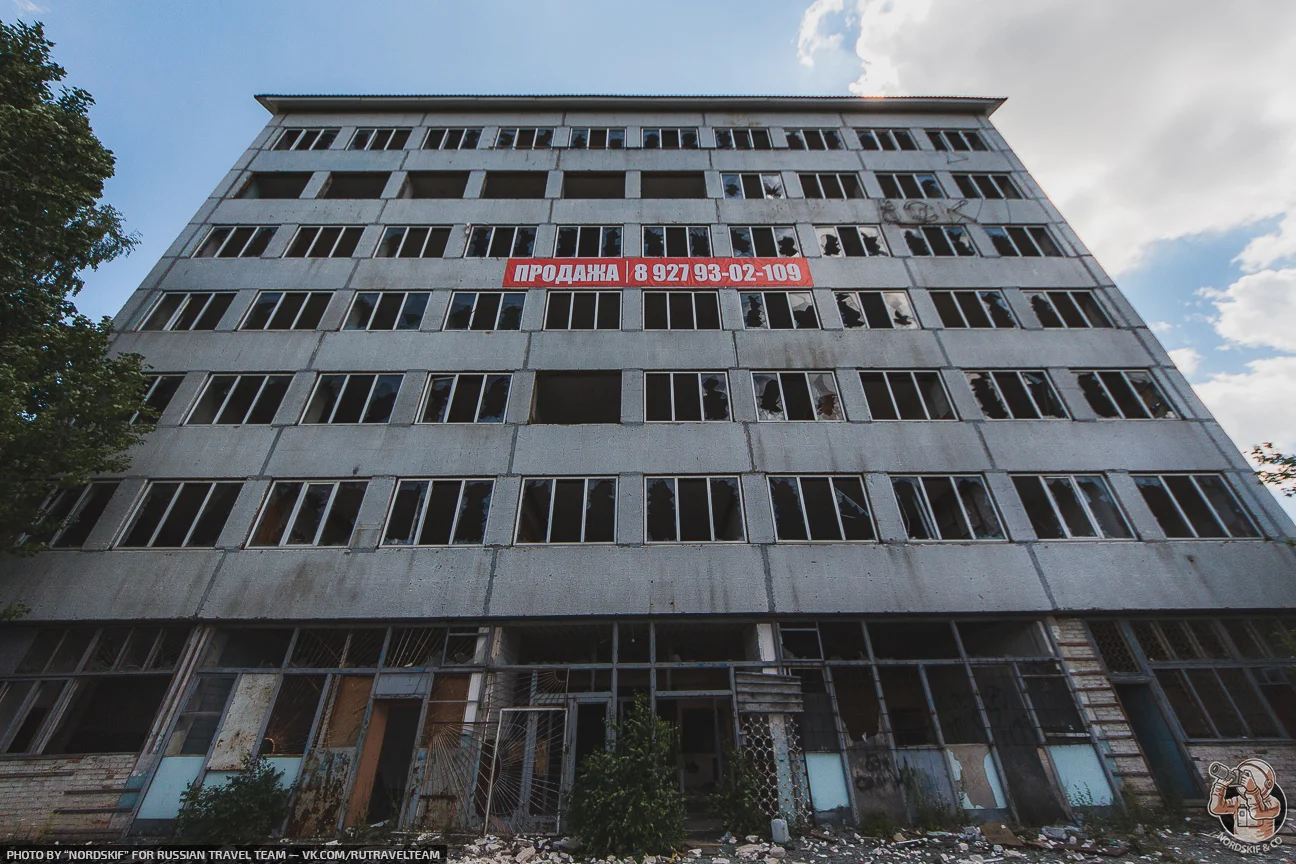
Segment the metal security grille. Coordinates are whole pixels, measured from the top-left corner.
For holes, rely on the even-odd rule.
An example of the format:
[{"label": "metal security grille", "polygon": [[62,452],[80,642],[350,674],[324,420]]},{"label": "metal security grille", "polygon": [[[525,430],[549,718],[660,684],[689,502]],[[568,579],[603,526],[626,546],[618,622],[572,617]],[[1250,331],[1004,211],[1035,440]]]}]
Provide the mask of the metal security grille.
[{"label": "metal security grille", "polygon": [[[744,714],[741,719],[741,748],[750,762],[757,776],[759,804],[768,816],[785,818],[790,822],[806,823],[811,814],[811,808],[805,756],[795,725],[788,715]],[[782,732],[776,736],[771,724],[782,724]]]},{"label": "metal security grille", "polygon": [[1141,671],[1123,636],[1117,623],[1112,621],[1091,621],[1088,626],[1100,653],[1111,672],[1137,673]]},{"label": "metal security grille", "polygon": [[556,707],[501,708],[492,747],[494,752],[487,793],[484,830],[490,832],[558,832],[560,816],[563,768],[565,761],[567,709]]}]

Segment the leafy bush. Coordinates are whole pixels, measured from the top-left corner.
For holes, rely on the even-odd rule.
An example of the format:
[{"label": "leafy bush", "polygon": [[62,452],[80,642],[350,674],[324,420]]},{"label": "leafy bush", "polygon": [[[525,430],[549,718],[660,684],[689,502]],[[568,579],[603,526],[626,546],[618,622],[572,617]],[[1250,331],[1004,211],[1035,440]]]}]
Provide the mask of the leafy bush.
[{"label": "leafy bush", "polygon": [[727,769],[715,793],[710,797],[709,802],[721,819],[725,830],[739,838],[755,834],[767,837],[770,829],[770,820],[760,805],[753,767],[744,752],[735,748],[727,751],[725,761]]},{"label": "leafy bush", "polygon": [[583,761],[571,794],[567,815],[568,825],[582,842],[584,852],[597,857],[628,853],[663,854],[672,852],[684,840],[686,813],[676,774],[677,726],[657,717],[650,709],[646,698],[640,695],[617,727],[614,749],[592,753]]},{"label": "leafy bush", "polygon": [[208,844],[244,844],[265,841],[288,815],[289,790],[280,785],[284,772],[272,768],[261,756],[249,756],[242,770],[230,778],[226,784],[204,788],[195,780],[182,795],[182,808],[176,820],[176,836],[179,841]]}]

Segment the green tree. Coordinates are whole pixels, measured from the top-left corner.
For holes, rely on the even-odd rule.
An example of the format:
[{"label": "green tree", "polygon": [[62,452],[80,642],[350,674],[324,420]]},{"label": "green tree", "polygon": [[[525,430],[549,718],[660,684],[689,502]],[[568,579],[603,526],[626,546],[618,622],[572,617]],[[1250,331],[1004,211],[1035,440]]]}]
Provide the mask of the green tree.
[{"label": "green tree", "polygon": [[[0,548],[29,553],[42,548],[41,535],[57,527],[41,517],[41,502],[56,489],[78,485],[97,472],[122,470],[128,463],[124,453],[152,427],[145,424],[129,425],[129,418],[141,408],[145,382],[139,355],[108,356],[111,328],[108,318],[97,323],[78,313],[72,299],[84,285],[78,274],[127,253],[138,241],[125,233],[120,213],[100,202],[104,181],[114,173],[114,157],[93,134],[87,114],[93,98],[81,89],[53,88],[67,73],[50,59],[52,44],[45,38],[42,24],[0,23]],[[24,533],[30,537],[19,546],[14,544]]]},{"label": "green tree", "polygon": [[290,790],[281,785],[285,772],[274,769],[262,756],[249,756],[242,769],[223,784],[204,787],[196,780],[182,794],[182,808],[175,821],[176,839],[185,842],[207,844],[249,844],[267,840],[288,815]]},{"label": "green tree", "polygon": [[1296,455],[1285,454],[1277,450],[1271,442],[1265,442],[1251,450],[1249,454],[1261,468],[1256,472],[1263,483],[1276,487],[1283,495],[1296,498]]}]

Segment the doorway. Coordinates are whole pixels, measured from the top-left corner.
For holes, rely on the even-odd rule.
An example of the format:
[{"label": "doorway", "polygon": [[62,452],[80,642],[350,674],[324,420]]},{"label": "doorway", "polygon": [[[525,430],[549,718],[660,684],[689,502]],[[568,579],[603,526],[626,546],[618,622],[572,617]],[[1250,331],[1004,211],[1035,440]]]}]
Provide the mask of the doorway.
[{"label": "doorway", "polygon": [[421,701],[408,700],[378,700],[374,703],[357,769],[351,805],[346,823],[371,825],[399,818],[405,797],[406,787],[416,739]]},{"label": "doorway", "polygon": [[679,730],[679,748],[677,763],[679,782],[689,819],[688,828],[692,833],[722,830],[708,798],[717,791],[725,769],[724,754],[733,744],[730,698],[693,698],[659,699],[657,703],[657,715],[677,725]]},{"label": "doorway", "polygon": [[1112,683],[1145,758],[1158,790],[1165,799],[1180,801],[1202,797],[1203,793],[1196,772],[1187,761],[1148,683]]}]

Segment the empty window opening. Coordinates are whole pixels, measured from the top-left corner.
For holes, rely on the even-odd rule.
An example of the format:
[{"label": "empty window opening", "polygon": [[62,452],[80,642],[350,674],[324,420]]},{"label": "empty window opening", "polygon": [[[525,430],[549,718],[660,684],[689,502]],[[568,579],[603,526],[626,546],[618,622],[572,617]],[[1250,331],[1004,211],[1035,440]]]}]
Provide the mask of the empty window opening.
[{"label": "empty window opening", "polygon": [[717,292],[711,291],[690,292],[686,291],[659,292],[645,291],[643,295],[644,301],[643,326],[645,330],[720,330],[721,326]]},{"label": "empty window opening", "polygon": [[59,726],[41,752],[51,755],[107,753],[137,753],[142,746],[170,684],[169,675],[147,675],[143,676],[82,678],[76,682],[76,688]]},{"label": "empty window opening", "polygon": [[1052,237],[1047,227],[1042,225],[1010,226],[984,226],[998,254],[1003,257],[1063,257],[1063,252]]},{"label": "empty window opening", "polygon": [[738,477],[646,477],[645,485],[646,535],[648,542],[703,542],[742,541],[744,537],[741,500]]},{"label": "empty window opening", "polygon": [[552,146],[554,128],[528,127],[501,127],[498,131],[495,145],[495,149],[509,149],[520,150],[547,149]]},{"label": "empty window opening", "polygon": [[[942,740],[946,745],[969,744],[981,744],[987,741],[986,732],[972,687],[968,669],[961,664],[956,666],[939,665],[925,666],[923,671],[926,678],[942,734]],[[1070,700],[1070,691],[1065,691],[1066,698]]]},{"label": "empty window opening", "polygon": [[265,251],[277,231],[277,227],[265,226],[214,226],[192,255],[196,258],[227,258],[260,257]]},{"label": "empty window opening", "polygon": [[786,197],[781,175],[777,173],[722,173],[721,178],[724,197],[728,199],[782,199]]},{"label": "empty window opening", "polygon": [[910,131],[906,129],[864,128],[856,128],[855,131],[862,149],[869,151],[911,151],[919,149]]},{"label": "empty window opening", "polygon": [[43,505],[40,519],[50,527],[36,539],[42,539],[50,548],[78,548],[83,546],[90,533],[97,524],[112,496],[120,485],[118,481],[98,481],[59,490],[51,494]]},{"label": "empty window opening", "polygon": [[647,257],[711,257],[710,227],[704,225],[691,225],[687,226],[644,226],[643,231],[642,256]]},{"label": "empty window opening", "polygon": [[275,701],[271,710],[259,750],[261,756],[304,756],[327,680],[324,675],[306,675],[294,674],[283,676]]},{"label": "empty window opening", "polygon": [[871,329],[918,329],[919,325],[908,297],[904,291],[860,291],[856,292],[837,292],[836,299],[844,326],[851,329],[865,327]]},{"label": "empty window opening", "polygon": [[826,257],[867,257],[886,256],[890,254],[880,227],[864,225],[860,226],[815,226],[821,254]]},{"label": "empty window opening", "polygon": [[618,225],[601,226],[593,225],[583,226],[562,226],[558,228],[555,244],[554,257],[578,257],[582,258],[617,257],[622,256],[622,227]]},{"label": "empty window opening", "polygon": [[1260,533],[1221,475],[1215,474],[1134,475],[1135,483],[1165,534],[1171,538],[1258,538]]},{"label": "empty window opening", "polygon": [[422,149],[429,150],[444,150],[477,149],[481,134],[481,128],[449,127],[429,129],[423,142]]},{"label": "empty window opening", "polygon": [[949,621],[906,621],[902,622],[876,622],[868,624],[868,630],[875,657],[885,659],[951,659],[959,656]]},{"label": "empty window opening", "polygon": [[343,326],[343,330],[416,330],[420,328],[430,295],[426,292],[408,292],[390,291],[386,292],[360,292],[356,294],[350,311]]},{"label": "empty window opening", "polygon": [[472,227],[464,257],[476,258],[493,257],[505,258],[510,257],[533,257],[536,232],[536,226],[494,226],[478,225]]},{"label": "empty window opening", "polygon": [[699,662],[705,663],[752,659],[748,654],[748,635],[751,629],[749,624],[727,624],[716,621],[710,621],[704,624],[675,624],[657,623],[655,627],[657,663]]},{"label": "empty window opening", "polygon": [[1057,291],[1035,292],[1028,295],[1029,301],[1041,325],[1046,328],[1110,328],[1114,325],[1091,291],[1085,290]]},{"label": "empty window opening", "polygon": [[757,419],[761,421],[838,421],[844,419],[834,374],[827,371],[814,372],[753,372],[752,376],[757,408]]},{"label": "empty window opening", "polygon": [[920,228],[905,229],[904,236],[910,252],[913,256],[932,257],[977,256],[977,251],[964,227],[948,225],[950,226],[924,226]]},{"label": "empty window opening", "polygon": [[842,724],[848,742],[862,744],[878,738],[882,731],[882,712],[878,697],[877,686],[872,668],[855,666],[832,666],[830,669]]},{"label": "empty window opening", "polygon": [[820,621],[819,626],[819,635],[824,658],[830,660],[868,660],[868,649],[861,624],[857,621]]},{"label": "empty window opening", "polygon": [[645,419],[649,422],[687,422],[726,421],[731,418],[726,373],[718,372],[645,372],[644,386],[645,394]]},{"label": "empty window opening", "polygon": [[940,373],[936,371],[862,371],[860,377],[872,420],[957,420],[956,416],[945,389]]},{"label": "empty window opening", "polygon": [[335,128],[286,128],[281,132],[272,149],[280,151],[289,150],[329,150],[341,129]]},{"label": "empty window opening", "polygon": [[128,425],[133,425],[138,422],[154,422],[165,411],[184,379],[184,375],[153,375],[146,377],[146,385],[143,400],[147,410],[135,413],[130,419]]},{"label": "empty window opening", "polygon": [[479,544],[483,542],[494,482],[489,479],[438,479],[428,480],[400,480],[396,490],[383,539],[384,545],[452,545]]},{"label": "empty window opening", "polygon": [[319,546],[348,546],[367,485],[367,481],[275,481],[263,505],[260,518],[249,542],[252,547]]},{"label": "empty window opening", "polygon": [[548,291],[544,330],[620,330],[620,309],[621,291],[579,291]]},{"label": "empty window opening", "polygon": [[400,197],[407,199],[460,199],[464,197],[470,172],[464,171],[415,171],[408,173]]},{"label": "empty window opening", "polygon": [[927,700],[927,693],[922,680],[919,667],[899,666],[884,666],[877,669],[880,679],[892,736],[897,747],[935,746],[937,740]]},{"label": "empty window opening", "polygon": [[940,199],[946,197],[935,175],[930,173],[880,173],[876,175],[885,198],[894,199]]},{"label": "empty window opening", "polygon": [[625,172],[566,171],[563,176],[563,197],[570,199],[625,199],[626,183]]},{"label": "empty window opening", "polygon": [[510,373],[497,374],[430,375],[420,423],[502,423],[505,417],[511,381]]},{"label": "empty window opening", "polygon": [[312,330],[317,327],[332,296],[332,292],[297,292],[263,291],[258,294],[241,326],[245,330]]},{"label": "empty window opening", "polygon": [[225,524],[243,484],[239,482],[196,482],[154,481],[149,484],[119,545],[123,547],[144,548],[214,547]]},{"label": "empty window opening", "polygon": [[760,129],[730,128],[718,128],[714,130],[717,149],[758,150],[768,150],[773,149],[771,137],[768,130]]},{"label": "empty window opening", "polygon": [[953,151],[958,152],[981,151],[987,151],[991,149],[986,143],[979,132],[968,129],[959,130],[955,129],[927,129],[926,132],[934,148],[938,151]]},{"label": "empty window opening", "polygon": [[794,150],[842,150],[846,148],[839,131],[831,128],[802,128],[786,130],[788,148]]},{"label": "empty window opening", "polygon": [[347,150],[400,150],[404,148],[412,129],[407,127],[387,127],[385,128],[360,128],[355,131]]},{"label": "empty window opening", "polygon": [[931,291],[930,295],[941,319],[943,326],[947,328],[1012,328],[1017,325],[1006,300],[998,290],[969,291]]},{"label": "empty window opening", "polygon": [[232,292],[209,293],[203,292],[185,293],[171,292],[162,294],[139,329],[147,331],[167,330],[171,331],[214,330],[236,295]]},{"label": "empty window opening", "polygon": [[615,538],[616,478],[526,478],[523,483],[518,520],[517,540],[518,544],[535,543],[612,543]]},{"label": "empty window opening", "polygon": [[869,541],[875,538],[870,512],[861,480],[858,476],[770,476],[768,480],[777,538],[780,542],[795,541]]},{"label": "empty window opening", "polygon": [[236,425],[241,424],[264,425],[271,423],[292,380],[292,374],[278,375],[212,375],[186,422],[192,425]]},{"label": "empty window opening", "polygon": [[514,663],[518,665],[547,664],[608,664],[612,662],[612,628],[607,625],[552,625],[548,626],[523,626],[507,628],[505,632],[515,646]]},{"label": "empty window opening", "polygon": [[482,331],[519,329],[526,294],[522,292],[454,292],[448,310],[444,330],[469,330]]},{"label": "empty window opening", "polygon": [[385,822],[402,812],[406,796],[406,784],[418,734],[418,722],[422,706],[418,699],[376,700],[371,709],[371,719],[360,754],[357,772],[364,780],[355,782],[353,796],[358,812],[352,817],[357,823],[362,817],[365,825]]},{"label": "empty window opening", "polygon": [[531,415],[531,423],[558,424],[621,423],[621,372],[540,371],[536,373],[534,398]]},{"label": "empty window opening", "polygon": [[1148,370],[1089,370],[1076,372],[1077,380],[1088,404],[1099,417],[1130,419],[1173,419],[1177,416],[1170,403]]},{"label": "empty window opening", "polygon": [[995,370],[991,371],[970,371],[965,373],[973,393],[987,419],[1067,419],[1068,416],[1047,375],[1043,370]]},{"label": "empty window opening", "polygon": [[516,172],[496,171],[487,171],[481,197],[485,199],[544,199],[548,180],[548,171],[520,171]]},{"label": "empty window opening", "polygon": [[388,423],[404,376],[400,374],[321,374],[302,419],[302,424],[333,424]]},{"label": "empty window opening", "polygon": [[705,199],[707,195],[704,172],[669,172],[645,171],[641,174],[641,199]]},{"label": "empty window opening", "polygon": [[601,128],[581,127],[571,129],[569,148],[574,149],[624,149],[626,142],[625,128]]},{"label": "empty window opening", "polygon": [[284,254],[285,258],[345,258],[353,255],[364,231],[363,226],[302,226]]},{"label": "empty window opening", "polygon": [[325,199],[377,199],[381,197],[390,177],[390,172],[332,172],[319,197]]},{"label": "empty window opening", "polygon": [[1038,622],[1032,621],[1006,621],[963,621],[958,623],[958,631],[965,651],[969,657],[1042,657],[1052,655]]},{"label": "empty window opening", "polygon": [[1014,484],[1037,536],[1041,539],[1102,538],[1132,538],[1132,532],[1104,479],[1099,475],[1019,475],[1013,477]]},{"label": "empty window opening", "polygon": [[1020,199],[1024,197],[1008,174],[953,174],[954,179],[961,193],[968,198],[997,200],[1008,199]]},{"label": "empty window opening", "polygon": [[912,540],[997,540],[1005,538],[989,492],[982,477],[976,475],[942,476],[896,476],[892,478],[893,489],[900,508],[908,537]]},{"label": "empty window opening", "polygon": [[241,199],[294,199],[299,198],[312,177],[311,172],[254,172],[235,197]]},{"label": "empty window opening", "polygon": [[780,292],[768,291],[743,293],[741,297],[744,325],[748,329],[817,329],[819,324],[811,292]]},{"label": "empty window opening", "polygon": [[698,133],[696,128],[642,128],[642,148],[647,149],[697,149],[699,145]]}]

